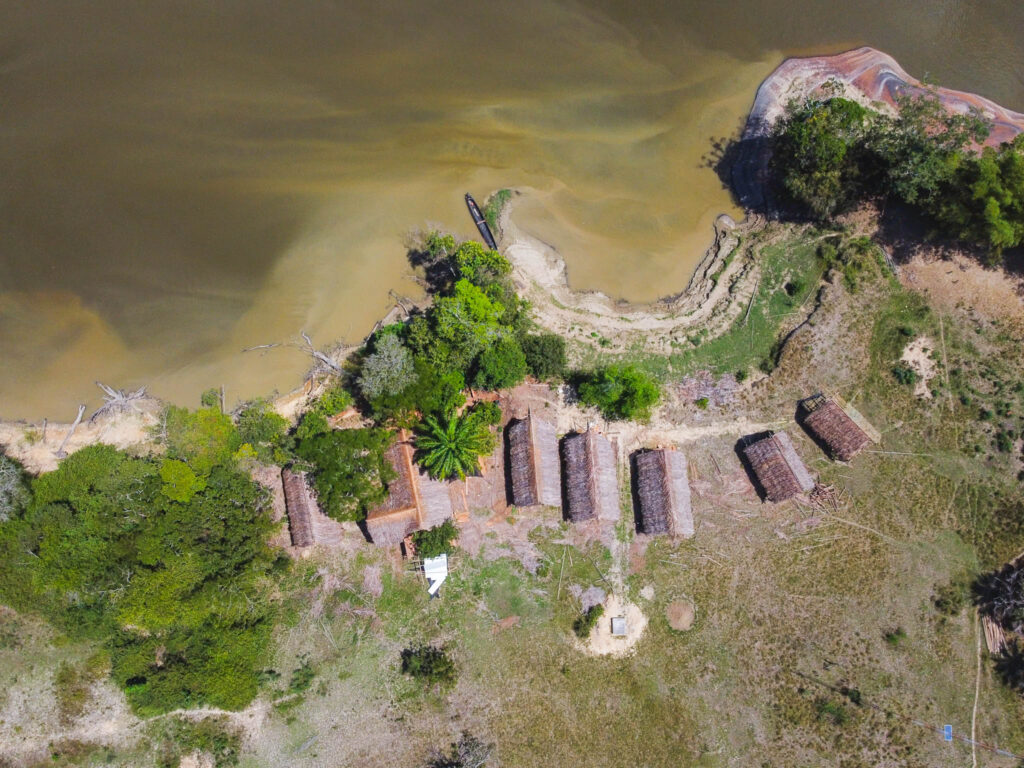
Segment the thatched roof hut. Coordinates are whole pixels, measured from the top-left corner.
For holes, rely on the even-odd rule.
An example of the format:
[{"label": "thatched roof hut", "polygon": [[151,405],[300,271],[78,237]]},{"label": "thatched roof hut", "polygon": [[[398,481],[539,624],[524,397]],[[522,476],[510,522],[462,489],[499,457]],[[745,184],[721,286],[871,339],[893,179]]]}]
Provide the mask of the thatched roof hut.
[{"label": "thatched roof hut", "polygon": [[569,520],[579,522],[597,517],[602,520],[617,520],[619,515],[618,489],[615,451],[610,441],[593,428],[586,432],[568,435],[562,442],[566,496],[566,513]]},{"label": "thatched roof hut", "polygon": [[671,449],[660,449],[634,454],[640,532],[647,534],[666,534],[685,537],[693,536],[694,531],[687,463],[684,453]]},{"label": "thatched roof hut", "polygon": [[766,500],[774,502],[781,502],[814,488],[815,482],[796,452],[788,435],[784,432],[773,433],[745,447],[743,451],[765,494]]},{"label": "thatched roof hut", "polygon": [[399,544],[411,533],[438,525],[451,516],[453,512],[447,484],[435,480],[419,470],[413,462],[414,449],[407,431],[401,430],[397,439],[388,449],[385,455],[397,475],[388,485],[388,496],[383,502],[368,513],[366,520],[367,530],[373,542],[381,546],[394,546]]},{"label": "thatched roof hut", "polygon": [[816,439],[824,444],[831,456],[841,461],[849,461],[871,442],[880,442],[880,435],[859,412],[836,395],[824,395],[819,393],[801,402],[801,406],[804,412],[803,424]]},{"label": "thatched roof hut", "polygon": [[509,452],[508,470],[510,474],[513,505],[521,507],[537,505],[561,506],[561,485],[557,435],[554,426],[537,418],[531,413],[526,418],[511,421],[506,428]]},{"label": "thatched roof hut", "polygon": [[286,468],[281,472],[288,521],[288,525],[292,546],[299,547],[308,547],[314,545],[314,538],[311,518],[315,511],[315,504],[310,494],[305,475]]}]

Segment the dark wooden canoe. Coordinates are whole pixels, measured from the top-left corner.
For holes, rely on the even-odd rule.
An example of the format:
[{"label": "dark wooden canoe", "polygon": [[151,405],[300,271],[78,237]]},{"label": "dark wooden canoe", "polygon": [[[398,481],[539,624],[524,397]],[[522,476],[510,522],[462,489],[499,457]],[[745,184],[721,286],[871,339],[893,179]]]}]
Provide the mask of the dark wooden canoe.
[{"label": "dark wooden canoe", "polygon": [[465,196],[466,204],[477,227],[486,245],[493,250],[497,250],[497,246],[494,238],[485,218],[482,214],[480,209],[473,197],[468,192]]}]

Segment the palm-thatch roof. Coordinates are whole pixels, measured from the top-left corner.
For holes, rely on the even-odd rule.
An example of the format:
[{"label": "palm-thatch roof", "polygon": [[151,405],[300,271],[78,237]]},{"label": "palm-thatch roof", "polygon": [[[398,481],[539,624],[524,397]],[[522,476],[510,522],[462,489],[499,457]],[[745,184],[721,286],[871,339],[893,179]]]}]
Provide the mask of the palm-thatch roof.
[{"label": "palm-thatch roof", "polygon": [[305,475],[286,468],[282,470],[282,478],[288,522],[288,526],[292,545],[296,547],[308,547],[314,545],[314,539],[311,519],[314,512],[314,502],[310,494]]},{"label": "palm-thatch roof", "polygon": [[694,533],[694,528],[686,459],[683,453],[670,449],[660,449],[634,454],[640,532],[647,534],[668,534],[676,536],[691,537]]},{"label": "palm-thatch roof", "polygon": [[566,496],[566,514],[569,520],[578,522],[594,518],[605,520],[617,520],[619,515],[618,490],[615,451],[610,441],[593,428],[586,432],[568,435],[562,442]]},{"label": "palm-thatch roof", "polygon": [[453,512],[447,484],[432,479],[413,464],[414,450],[409,434],[401,429],[395,441],[384,454],[397,476],[388,485],[388,497],[369,512],[366,519],[367,530],[373,543],[383,546],[394,546],[401,543],[411,533],[438,525],[451,516]]},{"label": "palm-thatch roof", "polygon": [[880,440],[880,435],[859,412],[836,395],[824,395],[819,393],[801,402],[801,406],[805,413],[803,424],[827,449],[832,456],[841,461],[848,461],[869,444]]},{"label": "palm-thatch roof", "polygon": [[508,470],[511,480],[512,502],[515,506],[526,507],[536,505],[561,506],[561,484],[557,434],[553,425],[539,419],[531,413],[526,418],[511,421],[506,429],[509,452]]},{"label": "palm-thatch roof", "polygon": [[772,433],[746,446],[743,451],[765,494],[766,500],[774,502],[781,502],[814,488],[815,482],[796,452],[788,435],[784,432]]}]

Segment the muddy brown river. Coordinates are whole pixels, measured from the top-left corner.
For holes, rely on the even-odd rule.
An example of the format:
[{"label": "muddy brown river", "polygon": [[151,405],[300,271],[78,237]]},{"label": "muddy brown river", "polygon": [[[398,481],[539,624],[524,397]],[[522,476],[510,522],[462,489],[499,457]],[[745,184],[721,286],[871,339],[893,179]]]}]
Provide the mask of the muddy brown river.
[{"label": "muddy brown river", "polygon": [[297,386],[308,360],[294,348],[242,354],[242,347],[291,339],[304,329],[318,342],[360,339],[392,303],[388,290],[414,296],[402,246],[409,229],[434,225],[474,234],[462,197],[509,185],[526,190],[515,215],[517,226],[555,246],[567,259],[571,285],[644,301],[681,290],[709,241],[711,222],[719,212],[738,213],[705,160],[716,138],[736,134],[758,84],[786,55],[834,52],[865,43],[889,52],[910,72],[1024,111],[1024,4],[1018,0],[863,2],[812,0],[685,2],[327,2],[12,2],[0,3],[0,417],[70,419],[78,402],[97,403],[96,379],[123,388],[146,384],[158,396],[193,405],[204,388],[225,384],[229,401]]}]

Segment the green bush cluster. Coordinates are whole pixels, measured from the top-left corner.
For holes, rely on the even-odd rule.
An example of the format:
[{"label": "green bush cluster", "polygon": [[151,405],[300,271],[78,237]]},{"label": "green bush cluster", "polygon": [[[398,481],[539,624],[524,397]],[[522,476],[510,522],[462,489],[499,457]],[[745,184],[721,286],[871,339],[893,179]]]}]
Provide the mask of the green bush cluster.
[{"label": "green bush cluster", "polygon": [[161,768],[179,768],[182,758],[197,752],[211,756],[215,768],[227,768],[238,765],[241,753],[242,735],[240,729],[231,724],[227,716],[219,715],[196,720],[179,716],[157,721],[150,727],[150,736],[155,743],[156,764]]},{"label": "green bush cluster", "polygon": [[273,410],[272,406],[266,399],[256,399],[245,404],[239,409],[236,422],[239,438],[243,446],[247,445],[251,447],[256,457],[264,463],[280,463],[286,455],[281,451],[288,446],[288,421]]},{"label": "green bush cluster", "polygon": [[328,430],[300,439],[295,450],[299,459],[311,467],[313,484],[316,490],[318,502],[324,513],[336,520],[362,520],[372,506],[385,500],[387,483],[395,477],[394,471],[384,454],[395,437],[391,432],[378,428],[359,428],[361,429]]},{"label": "green bush cluster", "polygon": [[605,417],[611,420],[630,420],[645,421],[649,419],[654,405],[660,400],[661,394],[658,382],[650,375],[632,365],[611,365],[584,376],[578,385],[579,398],[584,404],[597,407]]},{"label": "green bush cluster", "polygon": [[783,190],[819,220],[829,220],[867,198],[888,198],[914,207],[934,223],[942,234],[986,248],[995,261],[1007,249],[1024,243],[1024,135],[996,148],[974,149],[988,136],[991,126],[980,113],[958,114],[946,112],[934,93],[898,97],[898,114],[890,117],[841,97],[835,88],[832,93],[791,104],[785,117],[776,125],[773,161]]},{"label": "green bush cluster", "polygon": [[20,512],[28,502],[29,496],[27,479],[20,464],[7,456],[0,449],[0,523],[5,522]]},{"label": "green bush cluster", "polygon": [[915,370],[904,363],[896,364],[892,369],[892,373],[897,382],[903,385],[912,386],[917,382],[918,376]]}]

